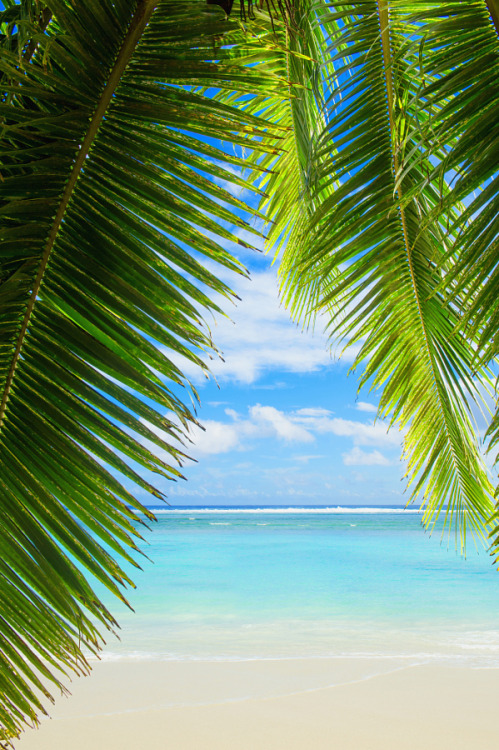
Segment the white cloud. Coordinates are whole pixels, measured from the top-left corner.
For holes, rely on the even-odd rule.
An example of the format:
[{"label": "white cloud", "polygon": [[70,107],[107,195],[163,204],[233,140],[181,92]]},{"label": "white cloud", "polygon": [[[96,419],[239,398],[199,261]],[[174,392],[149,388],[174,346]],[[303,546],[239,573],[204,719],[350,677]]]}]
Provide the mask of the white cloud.
[{"label": "white cloud", "polygon": [[315,436],[329,433],[352,440],[355,449],[344,455],[344,462],[348,465],[387,465],[388,460],[378,451],[367,452],[360,450],[359,446],[401,450],[401,435],[399,431],[392,430],[388,432],[386,423],[380,420],[375,423],[358,421],[328,416],[331,412],[318,408],[300,409],[294,412],[285,413],[272,406],[264,406],[257,404],[248,408],[248,416],[244,419],[233,409],[225,409],[226,414],[232,419],[232,423],[217,422],[209,420],[205,423],[206,429],[205,434],[196,428],[190,435],[195,445],[191,450],[192,454],[203,453],[220,453],[235,449],[242,449],[244,441],[271,438],[288,442],[310,443],[315,441]]},{"label": "white cloud", "polygon": [[370,452],[364,451],[356,446],[348,452],[342,454],[344,464],[350,466],[373,465],[387,466],[391,464],[390,460],[377,450],[374,450]]},{"label": "white cloud", "polygon": [[301,417],[327,417],[333,413],[329,410],[324,408],[319,407],[317,408],[302,408],[295,411],[294,414]]},{"label": "white cloud", "polygon": [[388,432],[387,424],[381,420],[374,422],[362,422],[335,417],[329,417],[325,416],[313,417],[301,416],[297,411],[295,419],[310,431],[322,434],[327,433],[332,433],[341,437],[350,437],[356,445],[400,447],[401,443],[401,433],[393,429]]},{"label": "white cloud", "polygon": [[301,426],[295,423],[281,412],[274,407],[257,405],[250,408],[250,414],[252,419],[257,423],[266,423],[271,426],[277,437],[288,441],[311,442],[314,440],[313,435]]},{"label": "white cloud", "polygon": [[233,421],[228,423],[214,420],[204,420],[202,423],[204,430],[197,426],[192,426],[189,432],[189,437],[192,442],[187,448],[187,453],[193,457],[200,455],[226,453],[233,450],[242,450],[244,441],[265,438],[272,438],[289,442],[314,442],[314,436],[302,426],[297,424],[282,412],[271,406],[262,406],[258,404],[248,408],[248,418],[242,418],[234,409],[226,409],[225,413]]},{"label": "white cloud", "polygon": [[256,390],[280,390],[285,389],[289,387],[288,383],[281,381],[277,381],[270,384],[263,384],[255,385],[254,388]]},{"label": "white cloud", "polygon": [[[192,427],[189,433],[189,437],[193,442],[196,454],[214,454],[225,453],[238,447],[239,443],[239,432],[235,426],[212,420],[204,420],[203,423],[204,430],[196,426]],[[190,453],[194,451],[187,450]]]},{"label": "white cloud", "polygon": [[378,410],[376,406],[367,402],[360,401],[356,403],[356,409],[363,412],[376,413],[377,413]]},{"label": "white cloud", "polygon": [[[204,430],[197,426],[191,427],[189,434],[191,442],[186,445],[186,452],[193,457],[200,455],[225,453],[235,450],[244,450],[253,440],[272,439],[289,443],[313,443],[318,435],[330,433],[345,438],[349,438],[353,443],[355,449],[342,455],[347,465],[385,465],[388,460],[378,451],[367,452],[360,450],[359,446],[400,450],[401,438],[400,432],[393,430],[387,433],[387,425],[380,420],[376,423],[351,420],[328,416],[331,413],[324,409],[316,408],[301,409],[286,413],[272,406],[256,404],[248,408],[247,416],[243,416],[233,409],[228,408],[224,411],[230,421],[203,420]],[[295,459],[304,462],[321,456],[308,455]],[[147,425],[155,432],[168,441],[168,436],[152,426]],[[169,419],[174,419],[173,415],[169,414]]]},{"label": "white cloud", "polygon": [[308,464],[308,462],[312,460],[321,459],[325,458],[325,456],[320,454],[315,455],[311,454],[313,455],[297,455],[293,456],[293,460],[301,463]]},{"label": "white cloud", "polygon": [[[222,353],[223,359],[206,360],[216,380],[230,380],[248,384],[253,383],[265,372],[273,370],[300,373],[316,371],[323,367],[330,366],[334,361],[329,353],[327,337],[320,333],[321,325],[317,324],[315,333],[303,331],[291,321],[289,313],[279,302],[276,276],[273,270],[252,273],[251,281],[234,275],[227,277],[218,267],[215,272],[232,287],[241,300],[236,307],[227,302],[217,300],[229,317],[217,316],[209,328],[216,346]],[[186,360],[175,358],[185,373],[197,382],[202,382],[204,377],[199,368]],[[346,362],[352,362],[356,352],[353,346],[351,351],[347,350],[344,358]]]}]

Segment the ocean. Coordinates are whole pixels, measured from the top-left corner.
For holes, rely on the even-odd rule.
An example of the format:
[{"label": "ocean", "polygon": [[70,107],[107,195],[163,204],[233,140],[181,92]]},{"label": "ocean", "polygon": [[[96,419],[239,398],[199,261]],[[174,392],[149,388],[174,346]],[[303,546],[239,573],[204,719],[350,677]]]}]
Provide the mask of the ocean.
[{"label": "ocean", "polygon": [[443,536],[437,527],[431,536],[422,528],[420,512],[397,508],[280,508],[272,507],[210,508],[190,507],[155,509],[158,519],[142,548],[152,562],[142,560],[143,571],[133,571],[138,588],[127,593],[133,613],[108,597],[104,598],[121,624],[120,641],[108,635],[103,655],[104,660],[230,660],[312,658],[394,658],[416,664],[431,661],[456,662],[479,668],[499,667],[499,576],[486,549],[477,549],[469,538],[466,560],[455,551],[454,537]]}]

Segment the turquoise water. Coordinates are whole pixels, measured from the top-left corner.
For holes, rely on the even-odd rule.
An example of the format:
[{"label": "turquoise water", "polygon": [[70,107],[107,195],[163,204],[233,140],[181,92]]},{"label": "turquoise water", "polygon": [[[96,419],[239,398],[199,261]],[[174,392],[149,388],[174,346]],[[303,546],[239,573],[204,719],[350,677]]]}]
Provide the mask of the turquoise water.
[{"label": "turquoise water", "polygon": [[471,543],[466,561],[456,554],[452,540],[442,542],[439,534],[424,534],[419,513],[370,511],[332,512],[300,510],[221,511],[192,509],[161,512],[144,549],[154,563],[144,562],[144,572],[134,575],[139,588],[128,596],[136,614],[112,606],[122,626],[121,641],[108,640],[104,659],[232,659],[364,656],[392,656],[431,659],[463,660],[478,666],[499,666],[499,575],[485,549],[478,554]]}]

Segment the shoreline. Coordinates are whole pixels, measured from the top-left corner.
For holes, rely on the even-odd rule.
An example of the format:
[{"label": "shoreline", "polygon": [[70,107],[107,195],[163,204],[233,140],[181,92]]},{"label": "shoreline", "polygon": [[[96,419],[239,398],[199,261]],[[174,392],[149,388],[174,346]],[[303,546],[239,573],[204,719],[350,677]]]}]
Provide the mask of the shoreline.
[{"label": "shoreline", "polygon": [[114,750],[159,749],[192,750],[329,750],[336,747],[340,750],[470,750],[493,750],[497,745],[496,694],[499,684],[499,669],[434,663],[401,664],[402,659],[312,659],[233,661],[99,662],[90,677],[72,682],[70,699],[59,699],[51,712],[52,720],[42,720],[39,730],[28,730],[15,745],[16,750]]}]

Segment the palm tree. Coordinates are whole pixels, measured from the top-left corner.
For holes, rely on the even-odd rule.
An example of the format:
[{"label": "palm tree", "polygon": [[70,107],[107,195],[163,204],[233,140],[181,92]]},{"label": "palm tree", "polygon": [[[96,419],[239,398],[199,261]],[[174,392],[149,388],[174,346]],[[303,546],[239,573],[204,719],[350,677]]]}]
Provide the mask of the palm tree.
[{"label": "palm tree", "polygon": [[[498,69],[497,0],[464,3],[358,0],[348,3],[317,0],[247,3],[159,0],[7,0],[0,16],[2,101],[1,107],[0,470],[2,521],[0,572],[1,664],[0,741],[7,742],[37,717],[69,671],[88,672],[85,652],[100,648],[99,628],[113,629],[117,623],[93,592],[87,573],[121,598],[130,581],[117,560],[136,563],[138,525],[151,516],[138,497],[159,494],[146,475],[177,478],[184,453],[174,446],[196,414],[186,401],[197,396],[176,362],[179,354],[203,366],[199,352],[215,348],[202,316],[217,308],[212,292],[231,295],[215,274],[218,263],[244,274],[244,269],[221,246],[232,237],[228,224],[249,227],[236,211],[248,209],[211,178],[258,186],[269,225],[268,243],[281,257],[283,298],[297,318],[309,325],[318,311],[327,316],[332,337],[360,346],[361,383],[381,389],[380,414],[402,427],[414,495],[426,498],[429,523],[447,503],[463,540],[467,525],[486,535],[492,510],[492,489],[480,457],[469,405],[492,387],[491,366],[497,351],[497,127]],[[245,158],[219,142],[251,147]],[[250,165],[254,171],[248,181],[232,172]],[[499,440],[499,417],[490,427],[493,440]]]}]

